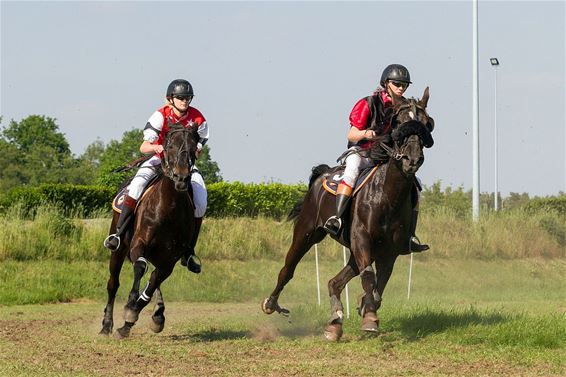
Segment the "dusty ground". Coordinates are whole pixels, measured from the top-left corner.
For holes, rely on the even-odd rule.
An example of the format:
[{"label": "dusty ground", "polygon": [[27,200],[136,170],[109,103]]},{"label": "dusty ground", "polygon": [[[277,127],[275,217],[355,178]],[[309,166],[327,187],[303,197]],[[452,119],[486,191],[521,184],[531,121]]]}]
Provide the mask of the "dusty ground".
[{"label": "dusty ground", "polygon": [[[544,363],[519,365],[499,355],[491,355],[482,350],[446,344],[441,347],[425,341],[408,344],[395,339],[387,341],[387,334],[366,339],[351,328],[340,343],[329,343],[322,339],[322,329],[319,325],[279,316],[266,316],[259,311],[259,303],[239,304],[220,304],[168,303],[166,310],[167,323],[163,332],[156,335],[149,330],[150,310],[142,314],[129,339],[121,340],[98,335],[104,304],[88,302],[76,302],[67,304],[0,307],[0,375],[5,376],[128,376],[132,375],[147,376],[345,376],[385,375],[392,376],[560,376]],[[121,308],[116,307],[115,329],[121,325]]]}]

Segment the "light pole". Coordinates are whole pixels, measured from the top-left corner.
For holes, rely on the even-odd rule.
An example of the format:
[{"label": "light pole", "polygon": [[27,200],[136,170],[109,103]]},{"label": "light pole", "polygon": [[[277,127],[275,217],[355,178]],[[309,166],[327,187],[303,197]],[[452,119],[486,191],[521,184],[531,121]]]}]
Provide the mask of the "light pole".
[{"label": "light pole", "polygon": [[495,71],[495,78],[494,89],[495,87],[494,96],[494,146],[495,144],[494,151],[495,156],[494,159],[495,167],[494,171],[495,181],[494,204],[494,210],[498,211],[499,207],[498,198],[498,140],[497,117],[497,74],[499,63],[498,58],[490,58],[490,64],[494,67]]},{"label": "light pole", "polygon": [[473,18],[472,26],[473,32],[472,44],[473,46],[472,79],[472,98],[473,148],[473,170],[472,205],[472,217],[474,222],[478,222],[480,210],[479,206],[480,202],[480,195],[479,191],[480,187],[480,178],[479,174],[480,170],[479,151],[479,69],[478,71],[479,64],[478,21],[478,0],[472,0],[473,8],[472,14]]}]

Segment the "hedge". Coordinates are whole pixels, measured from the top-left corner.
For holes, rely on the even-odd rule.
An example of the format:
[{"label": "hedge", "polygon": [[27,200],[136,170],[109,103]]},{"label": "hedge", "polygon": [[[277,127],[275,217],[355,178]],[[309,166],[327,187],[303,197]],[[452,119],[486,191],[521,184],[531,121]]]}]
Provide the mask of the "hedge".
[{"label": "hedge", "polygon": [[[278,183],[260,184],[247,184],[239,182],[220,182],[207,185],[208,193],[208,203],[207,216],[219,217],[230,216],[250,216],[254,217],[260,215],[279,219],[285,217],[296,203],[303,198],[307,188],[305,184],[287,185]],[[66,215],[87,217],[98,216],[103,212],[109,213],[111,209],[111,201],[115,194],[115,189],[101,186],[86,186],[63,184],[47,184],[36,187],[21,187],[15,188],[0,196],[0,211],[4,211],[16,204],[20,206],[22,214],[33,217],[36,208],[43,204],[55,205],[63,210]],[[422,202],[422,211],[432,211],[435,207],[450,208],[461,211],[467,217],[469,202],[461,190],[447,191],[440,195],[434,190],[428,189],[423,191]],[[555,212],[566,218],[566,195],[529,199],[523,208],[530,212]]]},{"label": "hedge", "polygon": [[536,198],[532,199],[524,206],[527,211],[532,212],[548,212],[553,211],[566,218],[566,195],[556,197]]},{"label": "hedge", "polygon": [[[306,185],[288,185],[275,183],[265,184],[246,184],[238,182],[229,183],[225,182],[207,184],[208,194],[208,203],[207,216],[256,216],[261,215],[280,219],[288,214],[295,203],[302,199],[306,191]],[[36,187],[20,187],[12,189],[0,197],[0,210],[4,211],[16,204],[20,206],[22,213],[26,216],[33,216],[37,207],[41,205],[54,205],[60,208],[68,215],[86,217],[97,216],[104,212],[109,212],[111,208],[111,202],[116,193],[114,189],[100,186],[91,186],[47,184]]]}]

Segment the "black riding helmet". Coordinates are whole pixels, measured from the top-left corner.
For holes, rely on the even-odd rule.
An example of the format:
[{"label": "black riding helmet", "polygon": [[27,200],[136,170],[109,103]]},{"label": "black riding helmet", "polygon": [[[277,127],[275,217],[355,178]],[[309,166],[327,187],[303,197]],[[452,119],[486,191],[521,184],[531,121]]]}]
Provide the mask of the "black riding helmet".
[{"label": "black riding helmet", "polygon": [[391,64],[386,67],[383,72],[381,76],[380,84],[385,87],[385,82],[390,80],[391,81],[396,81],[405,82],[411,84],[409,71],[403,65],[397,64]]},{"label": "black riding helmet", "polygon": [[193,97],[194,95],[193,89],[191,84],[187,80],[181,79],[177,79],[172,81],[169,85],[167,89],[166,96],[167,99],[171,99],[174,96],[188,96]]}]

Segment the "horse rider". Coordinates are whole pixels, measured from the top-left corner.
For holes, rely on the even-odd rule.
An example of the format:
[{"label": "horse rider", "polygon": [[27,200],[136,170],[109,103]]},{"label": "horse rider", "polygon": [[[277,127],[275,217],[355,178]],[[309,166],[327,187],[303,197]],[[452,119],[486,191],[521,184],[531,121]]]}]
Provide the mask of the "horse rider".
[{"label": "horse rider", "polygon": [[[163,144],[166,135],[169,131],[169,125],[180,124],[186,127],[196,123],[198,127],[197,131],[200,139],[197,145],[197,158],[209,136],[209,129],[205,118],[199,110],[189,105],[194,97],[193,87],[186,79],[175,79],[168,85],[166,93],[166,104],[151,115],[143,131],[143,141],[139,149],[142,154],[155,154],[142,164],[129,185],[127,194],[124,201],[123,209],[117,222],[116,233],[107,237],[103,245],[112,251],[116,251],[120,243],[120,237],[124,232],[135,210],[137,202],[148,183],[156,174],[155,168],[160,166],[163,155]],[[198,274],[201,270],[201,266],[195,254],[195,247],[207,206],[207,190],[201,174],[193,167],[191,179],[195,209],[195,235],[190,245],[181,259],[181,264],[186,266],[190,271]]]},{"label": "horse rider", "polygon": [[[390,118],[385,116],[386,110],[393,108],[400,100],[404,99],[403,94],[411,83],[409,71],[401,64],[391,64],[386,67],[381,75],[380,84],[371,96],[360,99],[354,106],[349,117],[351,127],[347,135],[349,151],[354,152],[348,154],[345,160],[345,169],[343,177],[336,191],[336,214],[328,219],[324,225],[325,230],[332,235],[338,235],[342,227],[342,216],[347,207],[360,171],[373,165],[373,161],[368,157],[363,157],[357,152],[369,149],[374,144],[376,139],[392,132]],[[413,208],[412,222],[410,231],[411,237],[409,245],[410,251],[417,252],[428,250],[430,246],[420,243],[415,235],[416,224],[418,215],[418,199]]]}]

